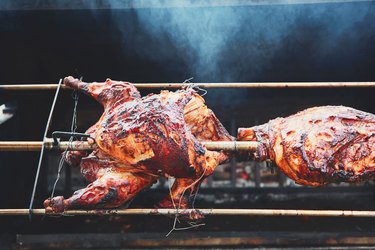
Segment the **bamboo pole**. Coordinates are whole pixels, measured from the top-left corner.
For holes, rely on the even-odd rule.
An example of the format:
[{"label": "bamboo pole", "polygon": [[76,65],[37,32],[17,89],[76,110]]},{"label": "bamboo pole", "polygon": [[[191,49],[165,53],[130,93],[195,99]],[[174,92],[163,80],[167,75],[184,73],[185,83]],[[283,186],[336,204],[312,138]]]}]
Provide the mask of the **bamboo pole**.
[{"label": "bamboo pole", "polygon": [[[258,143],[249,141],[250,142],[222,141],[203,141],[202,144],[209,150],[242,151],[256,151]],[[90,144],[84,141],[64,142],[60,142],[55,146],[52,139],[47,138],[44,142],[46,149],[51,150],[55,149],[58,150],[83,151],[87,151],[95,149],[96,144]],[[43,141],[4,141],[0,143],[0,151],[40,151],[43,144]]]},{"label": "bamboo pole", "polygon": [[[248,83],[242,82],[244,83],[194,83],[194,85],[203,88],[349,88],[356,87],[360,88],[365,87],[375,87],[375,82],[272,82],[252,83]],[[0,90],[53,90],[57,88],[57,84],[11,84],[7,85],[0,85]],[[183,87],[188,85],[185,83],[134,83],[133,85],[138,88],[144,88],[159,89],[170,88],[174,89]],[[63,89],[70,89],[66,86],[62,86]]]},{"label": "bamboo pole", "polygon": [[[222,215],[231,216],[302,216],[325,217],[375,217],[375,211],[342,210],[321,210],[287,209],[200,209],[196,210],[192,209],[179,210],[173,209],[155,209],[143,208],[139,209],[134,209],[101,210],[67,210],[61,215],[173,215],[177,214],[182,215],[188,215],[197,211],[204,215],[224,216]],[[30,214],[28,209],[0,209],[0,216],[21,216]],[[33,209],[31,212],[35,215],[45,215],[45,209]]]}]

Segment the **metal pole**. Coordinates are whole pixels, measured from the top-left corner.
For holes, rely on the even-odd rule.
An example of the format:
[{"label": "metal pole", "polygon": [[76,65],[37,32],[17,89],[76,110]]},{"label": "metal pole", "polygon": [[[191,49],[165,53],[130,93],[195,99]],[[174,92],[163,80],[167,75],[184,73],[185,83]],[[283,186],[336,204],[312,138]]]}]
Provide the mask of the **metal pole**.
[{"label": "metal pole", "polygon": [[[41,146],[41,147],[38,164],[33,188],[29,206],[29,211],[30,221],[31,219],[31,215],[32,215],[31,211],[33,207],[34,198],[36,193],[37,185],[39,177],[45,147],[44,146],[44,142]],[[60,88],[62,83],[62,79],[61,78],[58,84],[57,83],[57,88],[55,94],[54,99],[53,99],[49,115],[47,121],[43,137],[43,142],[45,141],[54,110],[55,106],[58,96]]]},{"label": "metal pole", "polygon": [[[203,88],[352,88],[375,87],[375,82],[273,82],[251,83],[241,83],[235,82],[229,83],[223,82],[225,83],[194,83],[194,85]],[[0,90],[53,90],[57,88],[57,84],[33,84],[16,84],[0,85]],[[170,89],[181,88],[188,85],[185,83],[133,83],[134,86],[138,88],[144,88],[161,89],[166,88]],[[68,89],[70,87],[62,86],[63,89]]]},{"label": "metal pole", "polygon": [[[41,150],[43,143],[46,149],[51,150],[55,149],[58,150],[83,151],[88,151],[92,150],[96,148],[96,144],[91,144],[85,141],[81,141],[67,142],[69,141],[59,142],[56,146],[53,142],[53,140],[48,138],[49,139],[45,139],[44,144],[42,141],[4,141],[0,142],[0,151],[37,151]],[[229,151],[256,151],[259,142],[245,141],[204,141],[200,143],[202,143],[207,149],[216,151],[220,150]]]},{"label": "metal pole", "polygon": [[[204,215],[216,215],[239,216],[303,216],[326,217],[375,217],[375,211],[342,210],[315,210],[293,209],[198,209],[198,211]],[[68,210],[63,213],[63,215],[173,215],[177,214],[184,215],[188,215],[197,210],[191,209],[182,210],[170,209],[153,209],[145,208],[147,209],[140,208],[142,209],[134,209],[102,210]],[[29,211],[28,209],[0,209],[0,216],[19,216],[28,215]],[[45,215],[45,209],[32,209],[32,213],[35,215]]]}]

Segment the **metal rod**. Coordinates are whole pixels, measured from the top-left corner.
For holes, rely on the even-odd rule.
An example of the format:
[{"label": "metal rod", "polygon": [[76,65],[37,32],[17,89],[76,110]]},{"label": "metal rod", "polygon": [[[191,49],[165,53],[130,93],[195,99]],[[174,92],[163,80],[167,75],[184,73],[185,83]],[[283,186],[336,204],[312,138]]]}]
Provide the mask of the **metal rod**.
[{"label": "metal rod", "polygon": [[[202,88],[328,88],[367,87],[375,87],[375,82],[274,82],[252,83],[248,83],[242,82],[244,83],[195,83],[193,84]],[[0,85],[0,90],[53,90],[57,88],[57,84],[13,84],[9,85]],[[186,83],[133,83],[134,86],[138,88],[151,88],[155,89],[172,88],[180,88],[187,85]],[[68,89],[70,87],[62,86],[63,89]]]},{"label": "metal rod", "polygon": [[[206,148],[210,150],[239,151],[256,151],[258,143],[249,141],[248,142],[242,141],[241,142],[235,141],[205,141],[201,142]],[[87,151],[92,150],[96,148],[96,144],[91,144],[85,141],[81,141],[67,142],[69,141],[59,142],[56,146],[51,138],[47,138],[44,142],[45,149],[52,150],[54,149],[59,150],[82,151]],[[41,141],[2,141],[0,144],[0,151],[38,151],[42,148],[43,142]]]},{"label": "metal rod", "polygon": [[0,142],[0,151],[40,151],[43,144],[43,142],[41,141],[27,141],[29,142],[23,141],[2,141],[4,142]]},{"label": "metal rod", "polygon": [[[249,216],[303,216],[326,217],[375,217],[375,211],[342,210],[326,210],[282,209],[198,209],[198,211],[204,215],[208,215]],[[135,209],[102,210],[68,210],[63,213],[63,215],[173,215],[178,214],[183,215],[187,215],[197,210],[189,209],[176,211],[175,209],[140,209]],[[24,215],[28,215],[29,211],[28,209],[0,209],[0,216]],[[45,215],[45,209],[33,209],[32,212],[35,215]]]},{"label": "metal rod", "polygon": [[[41,146],[41,147],[38,164],[35,178],[34,183],[33,189],[29,206],[29,211],[30,221],[31,219],[33,204],[38,182],[44,152],[45,147],[44,142]],[[51,107],[47,121],[43,137],[43,142],[47,139],[46,138],[54,110],[55,106],[61,86],[63,80],[61,78],[58,84],[57,83],[57,88],[55,94]]]},{"label": "metal rod", "polygon": [[[0,90],[54,90],[57,88],[57,84],[9,84],[5,85],[0,85]],[[70,88],[62,84],[61,89],[70,89]]]}]

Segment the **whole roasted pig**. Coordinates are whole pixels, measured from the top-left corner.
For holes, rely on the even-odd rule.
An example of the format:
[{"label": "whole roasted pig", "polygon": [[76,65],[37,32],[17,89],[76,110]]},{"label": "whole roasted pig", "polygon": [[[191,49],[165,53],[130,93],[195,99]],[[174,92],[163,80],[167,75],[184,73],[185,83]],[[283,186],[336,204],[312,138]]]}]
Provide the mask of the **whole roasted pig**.
[{"label": "whole roasted pig", "polygon": [[65,199],[61,196],[48,199],[44,202],[47,212],[60,212],[72,208],[113,208],[124,204],[133,199],[136,194],[155,183],[160,176],[171,176],[176,178],[171,190],[171,194],[159,203],[159,207],[171,208],[175,207],[187,208],[191,199],[204,178],[211,174],[217,165],[227,160],[228,156],[225,152],[208,151],[199,141],[222,141],[233,140],[214,114],[204,103],[204,99],[191,88],[187,88],[175,92],[163,91],[143,97],[133,85],[127,82],[107,80],[102,82],[85,83],[72,77],[68,77],[63,80],[65,85],[81,91],[91,96],[104,106],[104,111],[98,122],[86,131],[94,139],[98,147],[91,153],[75,151],[70,151],[65,158],[72,165],[80,165],[81,173],[91,184],[85,188],[75,192],[72,197]]},{"label": "whole roasted pig", "polygon": [[272,120],[265,124],[249,128],[240,128],[238,132],[238,141],[256,141],[260,143],[257,152],[251,156],[257,160],[270,159],[290,178],[300,185],[318,186],[335,182],[360,182],[375,178],[375,115],[351,108],[342,106],[325,106],[310,108],[285,118],[279,118]]}]

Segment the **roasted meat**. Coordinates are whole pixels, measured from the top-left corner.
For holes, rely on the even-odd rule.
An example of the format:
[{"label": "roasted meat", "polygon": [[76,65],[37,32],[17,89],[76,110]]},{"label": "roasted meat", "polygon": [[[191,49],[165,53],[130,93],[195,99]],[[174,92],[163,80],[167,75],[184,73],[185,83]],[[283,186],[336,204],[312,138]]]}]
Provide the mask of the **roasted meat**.
[{"label": "roasted meat", "polygon": [[129,202],[137,193],[153,184],[161,176],[171,176],[176,178],[169,195],[159,203],[159,207],[172,208],[176,206],[187,208],[191,199],[204,178],[211,174],[217,165],[227,160],[229,156],[223,152],[209,151],[199,142],[203,140],[208,141],[233,140],[210,109],[204,104],[204,99],[196,93],[194,89],[188,87],[175,92],[163,91],[143,97],[133,85],[127,82],[107,80],[102,83],[96,82],[88,84],[68,76],[64,81],[65,85],[79,90],[93,97],[104,107],[104,113],[96,124],[85,132],[91,135],[98,147],[92,153],[70,151],[66,156],[66,161],[72,165],[80,165],[81,172],[86,179],[92,183],[85,188],[75,192],[72,197],[65,199],[61,196],[48,199],[44,202],[47,212],[59,212],[71,208],[114,208]]},{"label": "roasted meat", "polygon": [[265,124],[249,128],[240,128],[238,132],[238,141],[256,141],[260,143],[259,150],[252,156],[257,160],[271,159],[289,177],[299,184],[313,186],[318,186],[334,182],[360,182],[375,178],[375,115],[343,106],[325,106],[311,108],[285,118],[279,118],[272,120]]}]

